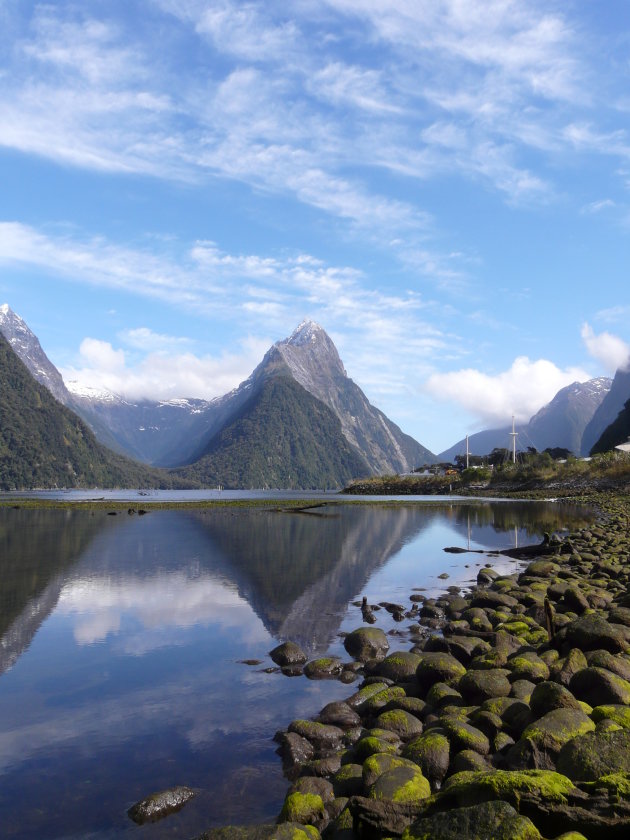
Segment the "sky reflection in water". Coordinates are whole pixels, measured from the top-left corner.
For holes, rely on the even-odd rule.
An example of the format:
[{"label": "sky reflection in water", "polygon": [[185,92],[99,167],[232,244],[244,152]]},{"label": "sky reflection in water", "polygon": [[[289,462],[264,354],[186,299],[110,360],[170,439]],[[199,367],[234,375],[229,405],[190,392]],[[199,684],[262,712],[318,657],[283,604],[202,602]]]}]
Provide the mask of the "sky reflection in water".
[{"label": "sky reflection in water", "polygon": [[[390,599],[407,605],[412,587],[441,591],[450,584],[471,581],[485,556],[444,554],[445,545],[498,548],[535,540],[543,530],[556,530],[571,518],[569,509],[553,505],[507,505],[486,504],[391,508],[368,506],[329,508],[322,515],[278,513],[255,509],[155,511],[144,517],[108,516],[103,512],[0,509],[0,774],[0,819],[5,837],[16,838],[192,837],[211,825],[275,819],[286,789],[272,734],[296,717],[309,717],[330,700],[349,696],[354,687],[265,673],[269,651],[281,638],[295,639],[313,655],[328,651],[345,656],[338,634],[361,624],[360,611],[349,603],[366,594],[371,602]],[[174,784],[188,784],[200,790],[198,798],[164,822],[138,828],[124,813],[136,799]],[[494,565],[511,572],[516,563],[506,557]],[[379,626],[394,628],[384,609],[378,615]],[[392,636],[392,647],[407,647],[407,639]],[[243,659],[263,659],[261,666],[241,665]]]}]

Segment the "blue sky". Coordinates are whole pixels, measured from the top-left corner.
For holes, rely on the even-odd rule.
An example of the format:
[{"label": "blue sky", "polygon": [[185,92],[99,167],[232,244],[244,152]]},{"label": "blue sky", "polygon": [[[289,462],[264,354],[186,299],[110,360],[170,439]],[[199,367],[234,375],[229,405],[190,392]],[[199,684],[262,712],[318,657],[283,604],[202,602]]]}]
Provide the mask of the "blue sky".
[{"label": "blue sky", "polygon": [[289,335],[305,316],[319,322],[335,340],[349,374],[377,406],[428,448],[438,453],[468,432],[528,417],[569,382],[612,373],[628,356],[630,340],[630,3],[535,0],[295,0],[291,3],[224,0],[92,0],[88,3],[0,0],[0,297],[25,319],[66,378],[140,397],[218,396],[245,379],[270,344]]}]

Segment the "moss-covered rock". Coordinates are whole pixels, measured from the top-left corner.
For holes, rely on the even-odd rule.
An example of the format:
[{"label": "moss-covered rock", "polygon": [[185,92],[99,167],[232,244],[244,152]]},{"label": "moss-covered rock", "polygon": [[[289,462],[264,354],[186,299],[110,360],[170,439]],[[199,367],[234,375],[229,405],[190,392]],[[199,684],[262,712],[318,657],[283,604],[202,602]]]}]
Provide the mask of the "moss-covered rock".
[{"label": "moss-covered rock", "polygon": [[358,710],[360,714],[373,714],[382,710],[395,700],[404,698],[406,696],[405,691],[401,686],[393,685],[379,691],[371,696],[362,703]]},{"label": "moss-covered rock", "polygon": [[510,694],[511,688],[507,670],[497,668],[492,670],[482,670],[472,669],[467,671],[461,678],[458,684],[458,688],[462,694],[469,702],[482,704],[487,699],[506,696]]},{"label": "moss-covered rock", "polygon": [[566,803],[567,797],[574,789],[573,781],[556,772],[544,770],[529,770],[515,771],[493,770],[485,772],[470,772],[458,773],[447,780],[442,791],[438,796],[438,801],[444,805],[451,803],[464,806],[484,801],[499,799],[512,803],[517,804],[522,793],[533,794],[544,802],[562,804]]},{"label": "moss-covered rock", "polygon": [[561,657],[554,663],[550,666],[550,679],[563,685],[568,687],[573,676],[580,670],[587,667],[588,663],[584,654],[579,648],[572,648],[565,657]]},{"label": "moss-covered rock", "polygon": [[558,771],[575,781],[594,781],[602,776],[618,773],[630,773],[630,730],[624,729],[613,731],[604,732],[600,731],[590,733],[574,739],[565,745],[558,756],[557,765]]},{"label": "moss-covered rock", "polygon": [[626,729],[630,729],[630,707],[620,704],[606,704],[597,706],[593,710],[591,716],[592,720],[597,724],[602,721],[607,719],[614,722],[622,728]]},{"label": "moss-covered rock", "polygon": [[361,769],[362,773],[362,780],[363,784],[366,789],[372,786],[383,773],[396,767],[404,766],[417,769],[418,765],[409,759],[399,756],[385,753],[381,753],[370,756],[364,761]]},{"label": "moss-covered rock", "polygon": [[419,719],[407,711],[400,709],[395,709],[380,714],[376,720],[377,727],[394,732],[402,741],[407,740],[421,734],[423,730],[423,725]]},{"label": "moss-covered rock", "polygon": [[510,680],[525,679],[535,683],[541,682],[549,679],[550,672],[546,663],[535,654],[531,653],[527,653],[520,655],[514,655],[508,659],[507,666],[511,671]]},{"label": "moss-covered rock", "polygon": [[332,780],[333,789],[336,797],[348,797],[361,794],[363,787],[363,769],[361,764],[355,763],[349,763],[344,765],[333,775]]},{"label": "moss-covered rock", "polygon": [[285,822],[276,827],[269,840],[321,840],[321,836],[319,832],[314,826],[308,825],[302,825],[296,822]]},{"label": "moss-covered rock", "polygon": [[387,656],[377,666],[376,673],[380,676],[386,677],[395,681],[399,680],[403,680],[413,676],[420,661],[420,655],[407,651],[398,651]]},{"label": "moss-covered rock", "polygon": [[340,676],[343,670],[343,664],[340,660],[330,657],[324,657],[309,661],[304,667],[304,675],[308,678],[313,680],[324,679],[335,679]]},{"label": "moss-covered rock", "polygon": [[438,682],[432,685],[425,697],[426,704],[430,707],[437,709],[449,705],[463,703],[463,698],[460,692],[446,683]]},{"label": "moss-covered rock", "polygon": [[555,756],[567,742],[579,736],[594,730],[596,724],[580,709],[572,709],[563,708],[552,710],[526,727],[522,734],[522,738],[531,741],[541,750]]},{"label": "moss-covered rock", "polygon": [[566,687],[559,683],[548,681],[544,681],[537,684],[531,695],[529,703],[532,712],[536,718],[542,717],[546,713],[555,709],[570,708],[575,709],[579,709],[580,705],[578,701],[574,696]]},{"label": "moss-covered rock", "polygon": [[569,685],[569,689],[578,699],[586,701],[593,707],[606,704],[617,704],[630,705],[630,683],[617,675],[603,668],[595,667],[587,667],[576,673],[572,678]]},{"label": "moss-covered rock", "polygon": [[445,717],[440,720],[441,726],[449,740],[454,751],[458,751],[464,749],[470,749],[482,755],[487,755],[490,751],[490,743],[488,738],[482,731],[467,723],[450,717]]},{"label": "moss-covered rock", "polygon": [[617,653],[624,650],[628,647],[624,630],[621,626],[611,624],[598,613],[593,612],[576,619],[561,629],[554,638],[554,645],[563,644],[585,651],[600,649],[607,650],[612,653]]},{"label": "moss-covered rock", "polygon": [[331,702],[326,705],[317,716],[318,722],[329,725],[333,725],[342,728],[357,726],[361,724],[361,719],[357,712],[344,702]]},{"label": "moss-covered rock", "polygon": [[[389,687],[387,683],[383,682],[375,682],[364,686],[344,701],[355,710],[360,711],[365,702],[372,697]],[[586,660],[585,662],[583,667],[586,667]]]},{"label": "moss-covered rock", "polygon": [[397,754],[397,746],[380,738],[372,736],[366,736],[358,741],[352,748],[350,754],[351,762],[363,764],[366,758],[377,753],[382,753]]},{"label": "moss-covered rock", "polygon": [[519,815],[513,807],[504,801],[499,800],[476,804],[469,807],[451,809],[428,816],[416,821],[403,833],[403,840],[484,840],[489,837],[495,840],[541,840],[541,835],[532,822],[527,818]]},{"label": "moss-covered rock", "polygon": [[480,754],[467,748],[456,753],[452,759],[450,765],[449,770],[452,774],[468,771],[485,771],[490,769],[487,760]]},{"label": "moss-covered rock", "polygon": [[288,730],[306,739],[316,746],[332,747],[338,745],[343,735],[343,730],[338,727],[308,720],[296,719],[289,725]]},{"label": "moss-covered rock", "polygon": [[429,797],[431,793],[429,782],[423,775],[419,767],[399,766],[386,771],[378,778],[369,790],[369,797],[375,799],[387,799],[399,804],[418,804]]},{"label": "moss-covered rock", "polygon": [[279,822],[291,822],[298,823],[302,826],[323,820],[325,813],[324,804],[321,797],[315,794],[305,794],[298,792],[288,793],[285,799],[279,818]]},{"label": "moss-covered rock", "polygon": [[587,662],[590,667],[600,667],[618,675],[626,681],[630,681],[630,662],[622,655],[614,655],[604,650],[591,651],[586,654]]},{"label": "moss-covered rock", "polygon": [[416,678],[422,689],[427,690],[434,684],[438,682],[449,684],[456,683],[466,672],[465,667],[454,657],[447,653],[439,652],[428,652],[421,655],[415,670]]},{"label": "moss-covered rock", "polygon": [[434,789],[440,786],[449,768],[450,752],[450,742],[444,733],[436,730],[429,730],[406,744],[401,752],[404,757],[414,762],[421,768],[423,775],[427,778]]}]

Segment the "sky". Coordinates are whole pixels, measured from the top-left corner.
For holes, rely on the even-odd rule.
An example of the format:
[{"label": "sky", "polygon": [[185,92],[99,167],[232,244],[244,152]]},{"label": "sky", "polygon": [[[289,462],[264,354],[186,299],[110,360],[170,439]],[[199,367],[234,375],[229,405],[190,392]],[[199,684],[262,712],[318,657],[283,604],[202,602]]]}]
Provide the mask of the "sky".
[{"label": "sky", "polygon": [[347,371],[375,405],[435,454],[479,429],[525,421],[567,384],[614,373],[630,353],[630,4],[625,0],[394,0],[251,0],[92,0],[88,3],[0,0],[0,300],[24,318],[65,378],[135,398],[218,397],[246,379],[271,344],[288,336],[305,317],[317,321],[334,339]]}]

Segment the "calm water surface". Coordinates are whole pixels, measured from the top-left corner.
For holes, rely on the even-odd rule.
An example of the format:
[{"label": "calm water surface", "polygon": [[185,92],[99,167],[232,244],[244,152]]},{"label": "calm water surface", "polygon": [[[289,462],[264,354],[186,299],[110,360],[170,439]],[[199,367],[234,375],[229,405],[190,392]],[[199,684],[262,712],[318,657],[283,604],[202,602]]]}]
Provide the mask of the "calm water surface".
[{"label": "calm water surface", "polygon": [[[486,556],[444,554],[443,547],[500,548],[536,541],[543,532],[582,525],[588,515],[571,507],[544,503],[432,503],[428,505],[323,507],[307,515],[258,509],[153,510],[147,516],[107,515],[107,511],[0,509],[0,824],[3,838],[190,838],[213,825],[274,820],[287,788],[271,736],[295,718],[312,716],[328,701],[349,696],[354,687],[266,673],[268,651],[282,639],[294,639],[312,655],[328,652],[346,657],[338,635],[361,624],[360,610],[351,603],[366,595],[371,603],[389,599],[406,604],[414,586],[436,594],[450,584],[469,585]],[[160,823],[138,827],[127,818],[126,809],[141,797],[175,784],[188,784],[201,792],[188,806]],[[515,560],[492,558],[496,569],[516,570]],[[383,609],[377,621],[387,632],[395,627]],[[391,647],[409,647],[407,638],[392,635]],[[241,664],[244,659],[262,659],[259,666]],[[436,576],[448,572],[446,583]]]}]

